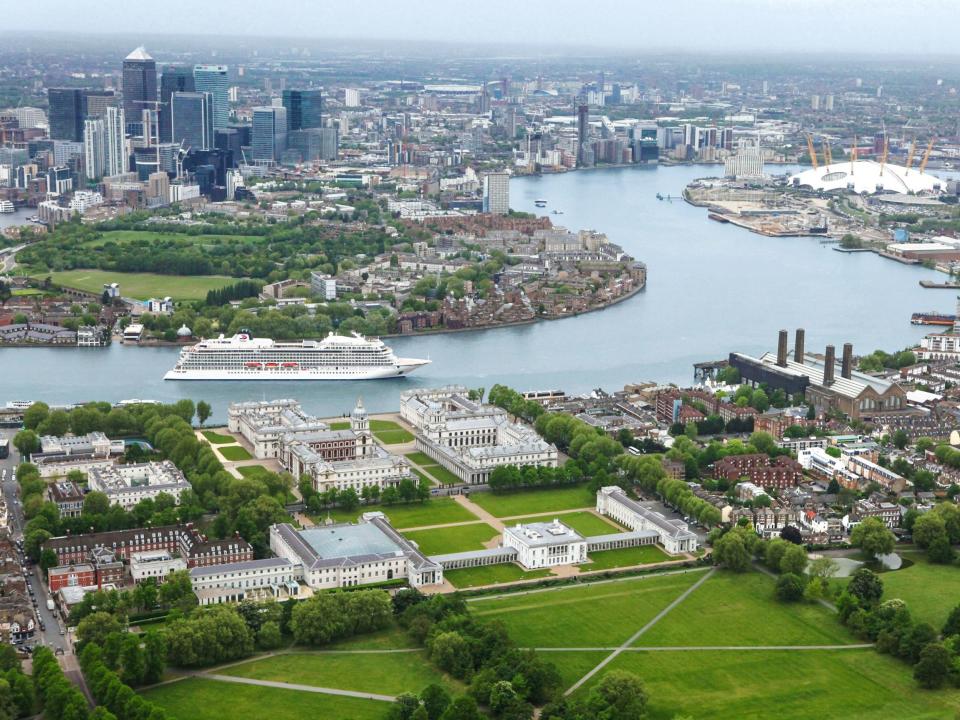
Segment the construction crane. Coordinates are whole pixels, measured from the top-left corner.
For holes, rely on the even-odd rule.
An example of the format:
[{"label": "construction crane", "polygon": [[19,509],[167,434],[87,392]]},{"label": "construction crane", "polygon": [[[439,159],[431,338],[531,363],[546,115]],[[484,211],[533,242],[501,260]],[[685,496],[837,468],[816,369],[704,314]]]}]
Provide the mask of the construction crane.
[{"label": "construction crane", "polygon": [[905,169],[906,170],[905,175],[909,172],[915,155],[916,147],[916,137],[914,137],[909,150],[908,155],[906,162]]},{"label": "construction crane", "polygon": [[884,137],[883,148],[880,165],[880,175],[882,178],[883,170],[888,158],[889,148],[889,139],[884,131]]},{"label": "construction crane", "polygon": [[921,162],[919,166],[919,170],[920,174],[923,174],[929,159],[936,138],[935,136],[930,138],[926,149]]},{"label": "construction crane", "polygon": [[853,175],[854,173],[854,168],[857,158],[857,138],[855,135],[853,139],[853,144],[851,150],[851,165],[850,174]]},{"label": "construction crane", "polygon": [[810,156],[811,162],[813,169],[818,169],[817,157],[814,149],[814,145],[812,136],[809,132],[807,135],[807,142],[808,152]]},{"label": "construction crane", "polygon": [[829,166],[832,164],[832,154],[829,141],[825,138],[823,138],[822,143],[822,148],[824,159],[825,164]]}]

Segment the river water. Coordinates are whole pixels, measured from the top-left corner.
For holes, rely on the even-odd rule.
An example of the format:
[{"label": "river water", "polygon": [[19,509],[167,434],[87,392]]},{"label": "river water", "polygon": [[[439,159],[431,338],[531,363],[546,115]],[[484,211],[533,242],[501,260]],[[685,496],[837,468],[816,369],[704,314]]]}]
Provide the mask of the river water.
[{"label": "river water", "polygon": [[[597,388],[619,389],[626,383],[646,380],[691,383],[693,362],[723,358],[732,350],[754,353],[775,349],[778,328],[805,327],[807,351],[817,351],[827,344],[853,343],[855,352],[899,349],[915,342],[925,331],[910,324],[910,314],[925,310],[954,311],[955,293],[919,288],[918,280],[945,276],[923,268],[906,266],[868,253],[841,254],[811,238],[768,238],[707,219],[706,211],[677,199],[690,179],[717,173],[718,166],[621,168],[514,179],[511,184],[511,206],[516,210],[550,212],[555,225],[598,229],[648,265],[647,289],[611,308],[573,318],[499,329],[392,339],[388,342],[400,356],[431,358],[432,364],[405,379],[358,382],[164,382],[161,377],[176,361],[177,349],[113,346],[108,349],[21,348],[0,350],[0,404],[12,399],[57,403],[142,398],[170,401],[185,397],[211,402],[217,419],[224,419],[227,404],[234,401],[282,397],[297,397],[307,410],[326,417],[348,412],[359,395],[374,412],[395,409],[402,389],[455,383],[488,388],[499,381],[519,389],[561,389],[574,394]],[[544,211],[534,207],[537,197],[549,201]],[[675,199],[657,201],[657,192]]]}]

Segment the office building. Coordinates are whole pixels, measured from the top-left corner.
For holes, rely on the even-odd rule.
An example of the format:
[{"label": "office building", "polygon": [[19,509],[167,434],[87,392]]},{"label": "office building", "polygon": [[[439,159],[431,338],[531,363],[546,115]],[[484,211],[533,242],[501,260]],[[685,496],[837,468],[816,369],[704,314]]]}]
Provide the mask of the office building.
[{"label": "office building", "polygon": [[483,212],[502,215],[508,214],[510,202],[509,193],[509,173],[489,173],[483,177]]},{"label": "office building", "polygon": [[208,92],[174,92],[171,96],[171,142],[178,144],[186,150],[205,150],[212,149],[214,144],[213,115],[213,95]]},{"label": "office building", "polygon": [[105,174],[106,160],[106,135],[104,121],[100,118],[92,118],[84,121],[84,165],[86,177],[91,180],[97,180]]},{"label": "office building", "polygon": [[588,165],[585,153],[585,146],[588,140],[589,124],[589,109],[587,104],[582,104],[577,107],[577,167],[581,166]]},{"label": "office building", "polygon": [[288,89],[282,92],[282,105],[287,111],[287,128],[291,131],[322,127],[322,92],[318,89],[300,90]]},{"label": "office building", "polygon": [[286,109],[282,107],[263,106],[253,108],[252,159],[256,161],[278,161],[286,146],[287,130]]},{"label": "office building", "polygon": [[49,107],[49,134],[51,139],[78,142],[83,142],[83,99],[82,90],[77,88],[49,88],[47,92]]},{"label": "office building", "polygon": [[212,96],[213,120],[213,129],[226,128],[230,119],[228,70],[226,65],[196,65],[194,69],[194,90],[200,92],[209,92]]},{"label": "office building", "polygon": [[181,92],[195,92],[194,69],[190,67],[173,65],[164,67],[160,80],[159,104],[158,109],[158,133],[160,142],[172,142],[171,128],[172,110],[170,105],[172,93]]},{"label": "office building", "polygon": [[242,151],[241,134],[234,128],[214,129],[214,147],[223,154],[227,167],[233,168],[238,166],[242,158]]},{"label": "office building", "polygon": [[155,109],[157,98],[157,76],[155,60],[141,46],[134,50],[124,59],[122,68],[123,88],[123,108],[128,120],[133,121],[140,118],[142,109]]},{"label": "office building", "polygon": [[42,109],[26,106],[12,109],[10,113],[16,118],[19,128],[28,129],[47,126],[47,116]]},{"label": "office building", "polygon": [[107,108],[117,105],[119,99],[115,94],[113,90],[91,90],[87,89],[82,91],[82,107],[85,118],[105,116]]},{"label": "office building", "polygon": [[361,105],[360,90],[349,88],[345,90],[345,107],[358,107]]},{"label": "office building", "polygon": [[107,108],[104,120],[105,134],[105,175],[110,176],[118,175],[128,171],[129,161],[125,136],[125,114],[122,108],[117,106],[112,106]]}]

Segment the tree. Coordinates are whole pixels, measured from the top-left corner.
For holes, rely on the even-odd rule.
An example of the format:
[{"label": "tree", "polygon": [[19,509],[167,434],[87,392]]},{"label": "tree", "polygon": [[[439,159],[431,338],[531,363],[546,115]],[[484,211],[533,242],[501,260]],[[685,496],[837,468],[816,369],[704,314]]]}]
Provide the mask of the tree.
[{"label": "tree", "polygon": [[781,530],[780,537],[787,541],[796,545],[802,544],[802,536],[800,531],[795,525],[787,525]]},{"label": "tree", "polygon": [[200,425],[203,426],[212,414],[212,409],[209,403],[202,400],[196,403],[196,414]]},{"label": "tree", "polygon": [[26,429],[19,432],[14,436],[13,443],[22,456],[26,457],[40,450],[40,442],[37,433],[30,429]]},{"label": "tree", "polygon": [[49,413],[49,407],[46,403],[40,402],[36,402],[26,409],[23,416],[24,426],[26,429],[35,430],[47,417]]},{"label": "tree", "polygon": [[883,586],[882,582],[878,576],[867,568],[859,568],[853,575],[847,586],[847,590],[852,596],[856,598],[861,606],[868,607],[872,606],[878,603],[883,595]]},{"label": "tree", "polygon": [[441,720],[484,720],[478,708],[476,701],[468,695],[464,695],[457,698],[450,704],[441,716]]},{"label": "tree", "polygon": [[606,674],[590,692],[586,701],[586,705],[596,718],[607,720],[634,720],[645,716],[648,697],[641,679],[635,674],[620,670],[612,670]]},{"label": "tree", "polygon": [[280,647],[283,642],[279,623],[275,621],[268,621],[263,624],[257,634],[257,643],[260,648],[264,650],[272,650]]},{"label": "tree", "polygon": [[941,632],[944,638],[960,634],[960,605],[956,605],[950,612]]},{"label": "tree", "polygon": [[399,694],[387,715],[388,720],[412,720],[414,714],[420,706],[420,701],[416,695],[409,692]]},{"label": "tree", "polygon": [[798,575],[803,574],[808,564],[808,558],[804,546],[791,544],[785,551],[781,559],[779,569],[781,573],[792,573]]},{"label": "tree", "polygon": [[139,686],[143,681],[146,669],[146,663],[139,636],[134,634],[128,634],[124,640],[120,656],[121,672],[121,678],[124,683],[133,686]]},{"label": "tree", "polygon": [[451,701],[450,695],[445,688],[437,684],[432,684],[423,689],[420,695],[420,700],[423,704],[429,720],[439,720]]},{"label": "tree", "polygon": [[98,611],[87,616],[78,624],[76,634],[78,641],[84,643],[88,642],[102,646],[109,634],[122,631],[123,627],[120,622],[113,614],[103,611]]},{"label": "tree", "polygon": [[787,549],[790,545],[787,541],[781,538],[772,538],[765,546],[764,551],[764,555],[767,566],[774,571],[780,571],[781,561]]},{"label": "tree", "polygon": [[744,572],[750,567],[751,553],[741,533],[731,530],[718,539],[714,546],[713,556],[715,562],[735,572]]},{"label": "tree", "polygon": [[903,429],[897,429],[892,436],[892,441],[895,447],[902,450],[905,449],[909,442],[909,437]]},{"label": "tree", "polygon": [[938,513],[932,512],[926,512],[915,519],[913,525],[913,540],[920,547],[926,549],[939,539],[943,539],[949,541],[947,534],[945,521]]},{"label": "tree", "polygon": [[884,525],[883,521],[876,517],[868,517],[855,527],[850,538],[851,544],[862,549],[866,553],[872,557],[887,554],[893,551],[895,540],[893,533]]},{"label": "tree", "polygon": [[795,602],[804,597],[805,587],[803,579],[800,575],[790,572],[781,575],[777,580],[775,590],[776,598],[784,602]]},{"label": "tree", "polygon": [[920,653],[919,660],[914,669],[914,677],[920,686],[927,689],[938,689],[944,685],[950,673],[952,667],[950,654],[941,643],[930,643],[924,647]]},{"label": "tree", "polygon": [[167,643],[162,633],[152,631],[147,633],[143,636],[144,648],[144,664],[143,683],[152,684],[157,682],[161,679],[166,665],[167,655]]},{"label": "tree", "polygon": [[105,493],[98,491],[91,491],[84,496],[82,513],[85,515],[103,515],[108,512],[111,504],[109,498]]},{"label": "tree", "polygon": [[929,546],[927,550],[928,556],[931,562],[939,564],[950,564],[954,561],[956,556],[952,546],[945,534],[944,535],[935,539]]},{"label": "tree", "polygon": [[469,643],[461,634],[455,631],[440,632],[428,640],[427,646],[431,660],[436,666],[441,667],[455,677],[464,679],[472,667],[473,660]]}]

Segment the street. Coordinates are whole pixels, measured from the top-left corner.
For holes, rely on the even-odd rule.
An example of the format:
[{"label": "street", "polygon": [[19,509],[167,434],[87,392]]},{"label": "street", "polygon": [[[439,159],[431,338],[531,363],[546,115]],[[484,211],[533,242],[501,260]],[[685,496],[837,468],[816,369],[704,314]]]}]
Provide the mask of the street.
[{"label": "street", "polygon": [[[25,644],[32,645],[45,644],[54,648],[63,648],[68,651],[66,637],[60,633],[65,627],[55,612],[48,609],[46,603],[48,596],[39,566],[34,565],[27,579],[29,586],[33,590],[35,602],[35,613],[37,620],[43,623],[46,628],[42,631],[38,630],[33,639]],[[15,542],[22,539],[24,521],[22,505],[17,496],[17,484],[14,478],[14,471],[19,462],[19,454],[12,445],[12,440],[18,431],[18,428],[0,428],[0,437],[11,440],[10,454],[8,458],[0,459],[0,477],[6,469],[6,475],[2,482],[2,493],[8,509],[8,519],[11,539]]]}]

